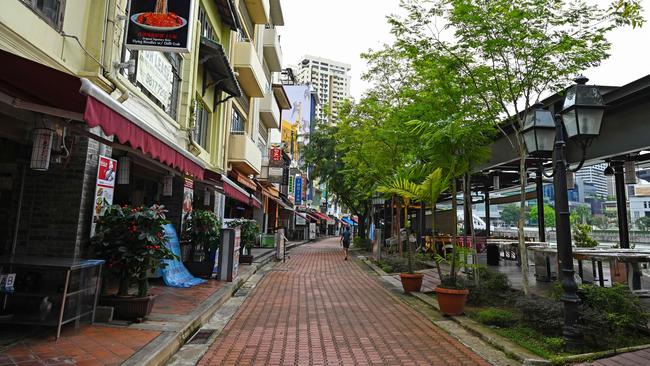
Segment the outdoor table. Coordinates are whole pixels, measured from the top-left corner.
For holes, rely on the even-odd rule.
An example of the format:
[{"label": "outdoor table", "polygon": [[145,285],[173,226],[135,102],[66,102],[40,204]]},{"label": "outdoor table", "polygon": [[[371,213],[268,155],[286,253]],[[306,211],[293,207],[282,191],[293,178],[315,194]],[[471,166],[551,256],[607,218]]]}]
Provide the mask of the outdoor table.
[{"label": "outdoor table", "polygon": [[[519,241],[514,239],[502,239],[488,238],[486,242],[486,246],[498,246],[503,252],[503,258],[507,260],[516,260],[518,263],[520,259],[519,246]],[[549,244],[545,242],[541,242],[527,241],[525,244],[527,248],[534,246],[545,246]]]},{"label": "outdoor table", "polygon": [[[631,291],[637,292],[642,291],[641,284],[641,278],[642,274],[639,268],[639,262],[650,262],[650,251],[631,249],[590,249],[578,248],[574,250],[574,257],[578,260],[579,266],[579,275],[583,279],[582,260],[587,259],[592,260],[592,263],[596,262],[600,287],[604,286],[604,282],[602,264],[603,261],[610,261],[610,268],[613,268],[612,263],[616,261],[628,264],[628,268],[631,267],[631,270],[628,269],[628,284]],[[594,272],[597,270],[594,267]]]},{"label": "outdoor table", "polygon": [[16,324],[50,326],[56,327],[56,340],[60,335],[62,325],[73,322],[78,326],[80,319],[90,316],[90,323],[94,322],[96,306],[99,293],[101,277],[101,270],[104,260],[62,258],[50,257],[14,256],[16,257],[0,257],[0,273],[16,273],[16,283],[14,292],[4,292],[2,307],[6,307],[7,303],[15,304],[15,313],[12,319],[5,322]]}]

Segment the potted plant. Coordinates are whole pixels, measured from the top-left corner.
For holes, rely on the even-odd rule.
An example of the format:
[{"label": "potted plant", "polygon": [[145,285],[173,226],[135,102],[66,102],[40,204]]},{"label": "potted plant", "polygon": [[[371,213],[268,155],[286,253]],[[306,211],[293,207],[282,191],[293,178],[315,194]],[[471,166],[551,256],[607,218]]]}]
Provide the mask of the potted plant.
[{"label": "potted plant", "polygon": [[598,241],[590,237],[590,232],[592,231],[592,227],[590,225],[582,224],[574,224],[574,231],[573,238],[577,247],[584,248],[592,248],[598,246]]},{"label": "potted plant", "polygon": [[188,257],[184,262],[187,269],[195,276],[208,277],[212,275],[214,267],[217,249],[220,244],[220,240],[222,221],[217,217],[215,213],[207,210],[194,210],[191,215],[185,223],[183,234],[184,239],[190,242],[190,249]]},{"label": "potted plant", "polygon": [[[155,205],[148,208],[112,205],[108,207],[98,221],[96,233],[91,240],[96,255],[106,261],[104,274],[118,280],[117,294],[101,297],[101,304],[114,307],[115,318],[130,320],[143,319],[150,313],[156,296],[149,295],[148,272],[164,266],[163,259],[178,259],[166,245],[163,225],[167,223],[165,216],[166,211],[163,206]],[[137,283],[137,294],[130,294],[131,286]]]},{"label": "potted plant", "polygon": [[241,241],[239,263],[252,264],[254,258],[251,251],[252,247],[255,243],[260,231],[258,226],[256,222],[252,220],[241,219],[237,219],[229,222],[227,227],[240,227],[240,235]]},{"label": "potted plant", "polygon": [[[410,234],[410,224],[408,220],[408,208],[412,199],[417,197],[419,190],[418,184],[412,182],[417,174],[416,169],[403,169],[397,171],[394,175],[378,187],[377,190],[382,193],[386,193],[399,196],[404,204],[404,213],[407,238],[407,248],[408,272],[404,273],[400,273],[400,279],[405,293],[415,292],[419,292],[422,286],[423,274],[414,272],[413,263],[413,239]],[[399,233],[397,238],[398,246],[402,245]],[[398,234],[400,231],[399,225],[400,220],[396,220]]]}]

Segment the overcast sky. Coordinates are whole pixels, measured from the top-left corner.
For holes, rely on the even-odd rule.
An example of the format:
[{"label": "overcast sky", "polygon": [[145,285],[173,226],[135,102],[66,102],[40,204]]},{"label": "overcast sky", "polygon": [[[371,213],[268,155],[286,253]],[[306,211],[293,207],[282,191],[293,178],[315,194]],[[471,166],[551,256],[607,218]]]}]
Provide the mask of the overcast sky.
[{"label": "overcast sky", "polygon": [[[399,12],[398,0],[282,0],[285,21],[285,25],[281,30],[281,40],[285,64],[296,64],[305,53],[352,64],[352,94],[357,100],[370,85],[361,80],[361,75],[367,68],[359,54],[371,48],[375,49],[380,48],[383,43],[392,43],[390,29],[386,22],[386,15]],[[650,73],[650,22],[641,29],[621,29],[611,33],[609,38],[613,45],[611,55],[597,70],[589,70],[584,73],[594,83],[604,85],[622,85],[637,79]],[[645,8],[645,18],[650,20],[650,0],[642,0]],[[594,0],[600,3],[608,4],[612,0]]]}]

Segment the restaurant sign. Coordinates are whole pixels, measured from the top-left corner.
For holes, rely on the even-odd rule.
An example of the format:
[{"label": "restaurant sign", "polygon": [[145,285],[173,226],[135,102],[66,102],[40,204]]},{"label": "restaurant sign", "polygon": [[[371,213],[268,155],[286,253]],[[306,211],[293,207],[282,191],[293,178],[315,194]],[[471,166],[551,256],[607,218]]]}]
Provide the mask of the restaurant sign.
[{"label": "restaurant sign", "polygon": [[193,21],[193,0],[131,0],[128,15],[127,24],[126,47],[130,49],[185,53],[190,52],[191,37]]}]

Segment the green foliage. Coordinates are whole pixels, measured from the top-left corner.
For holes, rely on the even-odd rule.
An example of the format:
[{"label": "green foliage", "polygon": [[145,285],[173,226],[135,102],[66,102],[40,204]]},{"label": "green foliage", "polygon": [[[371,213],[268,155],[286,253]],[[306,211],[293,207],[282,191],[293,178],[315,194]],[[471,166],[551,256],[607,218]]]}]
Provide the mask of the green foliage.
[{"label": "green foliage", "polygon": [[468,304],[475,306],[484,306],[482,305],[498,306],[511,303],[514,297],[514,294],[509,281],[507,275],[496,271],[492,271],[482,266],[478,268],[480,280],[478,285],[471,283],[467,285],[470,291],[468,298]]},{"label": "green foliage", "polygon": [[[544,204],[543,212],[544,216],[544,223],[545,227],[555,227],[556,224],[555,211],[553,207],[547,204]],[[530,210],[528,214],[528,218],[532,225],[536,225],[537,223],[538,206],[539,205],[535,204],[530,207]],[[517,207],[517,211],[519,210]]]},{"label": "green foliage", "polygon": [[511,328],[503,328],[495,330],[498,334],[511,340],[517,344],[529,350],[537,355],[547,359],[551,359],[559,354],[561,354],[565,344],[563,338],[559,337],[549,337],[539,333],[535,329],[528,327],[519,325]]},{"label": "green foliage", "polygon": [[[388,273],[408,273],[409,269],[408,259],[398,256],[386,256],[377,262],[378,266],[383,270]],[[428,267],[418,262],[413,263],[414,270],[426,269]]]},{"label": "green foliage", "polygon": [[497,326],[497,327],[506,328],[513,326],[517,321],[517,316],[511,312],[506,310],[495,308],[488,308],[480,311],[474,315],[475,319],[481,323],[488,325]]},{"label": "green foliage", "polygon": [[258,226],[256,221],[252,220],[242,219],[237,219],[228,222],[227,225],[229,228],[240,227],[240,235],[242,247],[246,248],[249,250],[255,243],[258,237],[260,230]]},{"label": "green foliage", "polygon": [[356,235],[353,239],[353,246],[360,249],[364,251],[370,251],[371,249],[371,244],[372,244],[370,240],[366,238],[362,238]]},{"label": "green foliage", "polygon": [[468,287],[466,283],[465,278],[456,276],[455,277],[450,275],[448,276],[444,276],[442,277],[440,285],[437,286],[439,287],[449,289],[467,289]]},{"label": "green foliage", "polygon": [[91,240],[96,256],[106,261],[105,268],[108,274],[114,276],[119,279],[118,295],[123,296],[128,295],[131,284],[138,282],[138,296],[146,296],[148,292],[148,285],[147,276],[148,272],[164,266],[163,259],[173,259],[177,258],[166,245],[166,241],[163,226],[169,222],[165,218],[165,210],[163,206],[154,205],[149,208],[113,205],[108,207],[98,221],[95,234]]},{"label": "green foliage", "polygon": [[627,287],[617,284],[610,288],[591,285],[580,286],[579,295],[582,301],[581,313],[582,319],[581,323],[584,330],[587,343],[596,348],[609,348],[627,346],[636,343],[634,338],[639,335],[641,329],[646,329],[650,316],[637,297],[629,291]]},{"label": "green foliage", "polygon": [[184,237],[189,240],[194,244],[200,245],[208,251],[217,248],[220,243],[220,238],[222,222],[216,215],[215,213],[207,210],[193,210],[191,216],[185,223]]},{"label": "green foliage", "polygon": [[521,323],[526,326],[531,328],[547,336],[561,336],[564,316],[562,303],[558,301],[542,297],[533,295],[517,299],[516,303],[516,307],[521,313]]},{"label": "green foliage", "polygon": [[581,224],[586,224],[590,221],[591,217],[591,209],[588,207],[583,205],[579,205],[570,209],[570,221],[572,225]]},{"label": "green foliage", "polygon": [[502,210],[500,216],[502,221],[503,220],[507,225],[511,226],[515,226],[517,223],[519,219],[519,214],[520,210],[518,206],[513,204],[509,205],[506,205]]},{"label": "green foliage", "polygon": [[641,230],[646,231],[650,231],[650,217],[646,216],[637,219],[636,224],[639,228]]},{"label": "green foliage", "polygon": [[591,226],[587,225],[578,224],[574,224],[574,229],[573,238],[577,247],[586,248],[592,248],[597,246],[598,242],[594,239],[589,236],[589,234],[592,230]]}]

